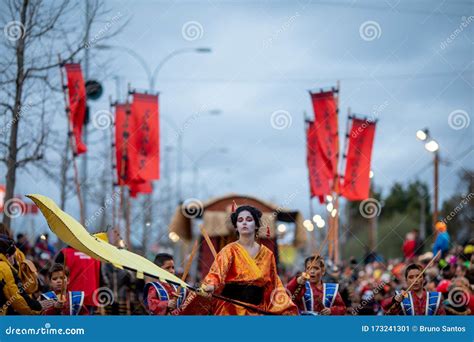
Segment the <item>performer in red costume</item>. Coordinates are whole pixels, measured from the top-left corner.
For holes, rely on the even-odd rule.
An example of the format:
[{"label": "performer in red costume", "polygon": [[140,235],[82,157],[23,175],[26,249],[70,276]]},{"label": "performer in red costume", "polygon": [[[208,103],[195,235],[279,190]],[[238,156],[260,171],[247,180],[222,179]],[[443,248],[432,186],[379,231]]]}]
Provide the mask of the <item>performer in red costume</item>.
[{"label": "performer in red costume", "polygon": [[[297,309],[282,284],[277,272],[275,258],[272,252],[265,246],[257,243],[256,239],[261,223],[262,213],[257,208],[250,206],[240,206],[231,215],[231,220],[238,233],[239,239],[227,245],[217,254],[216,258],[203,282],[202,291],[209,293],[215,292],[221,295],[253,306],[265,312],[282,315],[297,315]],[[255,315],[260,313],[250,309],[224,301],[218,300],[213,310],[213,315]]]},{"label": "performer in red costume", "polygon": [[323,283],[322,278],[325,272],[325,264],[323,259],[319,256],[311,256],[305,259],[305,272],[301,275],[290,280],[286,288],[292,293],[292,297],[299,310],[303,314],[336,315],[345,315],[346,311],[346,307],[338,291],[339,284],[335,283]]},{"label": "performer in red costume", "polygon": [[[167,282],[155,281],[154,282],[150,282],[145,285],[144,294],[144,301],[151,315],[166,315],[170,313],[181,306],[186,296],[187,292],[185,288],[181,288],[179,296],[177,295],[178,287]],[[154,262],[156,265],[169,272],[175,275],[175,269],[173,257],[172,255],[165,253],[160,253],[156,255]]]},{"label": "performer in red costume", "polygon": [[51,268],[48,274],[49,280],[50,292],[44,293],[40,296],[47,300],[52,299],[56,301],[53,307],[49,308],[42,312],[43,315],[87,315],[90,313],[84,305],[84,291],[67,291],[69,273],[67,269],[64,265],[56,263]]},{"label": "performer in red costume", "polygon": [[445,315],[445,311],[442,304],[442,294],[439,292],[428,292],[423,288],[424,277],[419,275],[423,270],[423,266],[416,264],[409,264],[405,270],[405,278],[407,285],[411,290],[407,292],[403,291],[391,298],[387,298],[381,303],[386,315]]}]

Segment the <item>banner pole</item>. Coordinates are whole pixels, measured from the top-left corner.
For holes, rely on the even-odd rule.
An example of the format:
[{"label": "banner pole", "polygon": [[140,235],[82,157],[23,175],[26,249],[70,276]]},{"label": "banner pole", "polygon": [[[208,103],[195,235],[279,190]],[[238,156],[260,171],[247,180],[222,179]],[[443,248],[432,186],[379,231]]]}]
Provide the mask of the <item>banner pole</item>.
[{"label": "banner pole", "polygon": [[347,119],[346,130],[344,140],[342,156],[342,161],[340,171],[340,175],[342,175],[345,171],[345,169],[347,161],[347,152],[349,136],[349,132],[351,127],[352,119],[351,109],[352,108],[348,107],[347,112]]},{"label": "banner pole", "polygon": [[[122,210],[126,209],[125,210],[125,239],[127,248],[131,251],[130,238],[130,204],[131,206],[130,197],[130,191],[126,192],[126,185],[122,183],[122,195],[125,196],[125,203],[122,201]],[[126,168],[129,162],[128,155],[129,134],[128,133],[123,142],[122,151],[121,177],[121,178],[124,183],[128,181],[126,173]],[[125,126],[129,128],[129,121],[131,113],[130,103],[127,99],[125,111]],[[123,208],[124,204],[126,208]]]},{"label": "banner pole", "polygon": [[339,202],[337,194],[338,190],[338,184],[339,180],[338,176],[339,158],[339,130],[338,126],[339,102],[339,92],[340,82],[338,81],[335,89],[334,86],[331,90],[335,96],[336,102],[336,163],[334,172],[333,177],[333,181],[330,193],[333,203],[333,211],[337,212],[333,218],[332,211],[328,213],[328,223],[329,229],[327,234],[330,234],[328,241],[328,258],[335,263],[338,258],[338,240],[337,242],[338,230]]},{"label": "banner pole", "polygon": [[333,260],[335,264],[339,263],[339,218],[340,214],[339,209],[339,163],[340,154],[339,143],[339,125],[338,125],[340,94],[340,80],[338,80],[336,88],[337,94],[337,99],[336,103],[337,107],[336,109],[337,135],[336,139],[337,147],[336,152],[337,150],[336,164],[335,173],[335,177],[333,185],[333,199],[335,199],[335,204],[336,214],[334,218],[334,224],[335,226],[333,231],[334,255],[334,260]]},{"label": "banner pole", "polygon": [[[130,220],[129,216],[130,212],[129,209],[130,203],[129,199],[126,195],[127,179],[128,153],[128,144],[129,132],[122,132],[123,138],[121,146],[118,147],[121,148],[121,161],[120,170],[118,170],[117,182],[120,189],[120,194],[119,217],[123,217],[125,221],[125,229],[124,233],[125,237],[125,244],[127,248],[130,248],[129,242],[130,242],[129,232],[130,230]],[[125,122],[124,126],[128,129],[128,125],[130,112],[130,104],[128,98],[124,104],[125,108]],[[118,228],[118,232],[121,241],[122,233],[120,224]],[[116,163],[119,161],[117,159]]]},{"label": "banner pole", "polygon": [[[312,199],[313,199],[311,187],[311,177],[310,172],[311,172],[310,168],[308,164],[308,136],[307,131],[308,121],[306,113],[306,111],[303,111],[303,116],[304,122],[303,126],[306,146],[306,161],[308,172],[309,195],[309,209],[310,221],[314,215]],[[310,232],[310,242],[308,245],[308,253],[315,248],[315,232]]]},{"label": "banner pole", "polygon": [[120,219],[117,212],[117,205],[115,202],[115,194],[118,183],[115,178],[116,174],[117,163],[115,154],[116,146],[115,131],[116,119],[116,115],[112,114],[114,108],[116,108],[117,103],[112,101],[111,95],[109,98],[111,118],[112,121],[110,127],[111,157],[110,155],[111,163],[111,171],[112,193],[113,198],[112,201],[112,225],[115,236],[114,235],[114,240],[115,244],[118,244],[121,238],[120,235]]},{"label": "banner pole", "polygon": [[[336,200],[337,216],[338,218],[340,214],[339,209],[339,199],[341,191],[340,187],[340,183],[341,175],[343,175],[346,162],[346,156],[348,143],[348,139],[351,119],[350,108],[348,110],[348,116],[346,126],[346,131],[344,137],[344,141],[343,145],[341,162],[339,163],[337,183]],[[339,248],[339,221],[337,218],[337,233],[336,237],[337,245],[337,253],[336,258],[337,263],[340,259]]]}]

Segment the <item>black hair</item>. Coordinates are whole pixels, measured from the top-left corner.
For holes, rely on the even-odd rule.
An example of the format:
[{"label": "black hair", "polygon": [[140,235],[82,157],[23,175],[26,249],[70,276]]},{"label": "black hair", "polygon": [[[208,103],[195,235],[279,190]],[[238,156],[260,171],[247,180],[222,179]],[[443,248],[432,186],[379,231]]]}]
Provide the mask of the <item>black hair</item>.
[{"label": "black hair", "polygon": [[7,255],[5,256],[10,256],[14,254],[16,249],[15,242],[9,235],[1,234],[0,235],[0,253]]},{"label": "black hair", "polygon": [[319,256],[314,256],[314,255],[306,258],[304,262],[305,269],[307,268],[308,264],[309,263],[316,259],[316,261],[320,266],[321,268],[325,268],[325,264],[323,259],[318,255]]},{"label": "black hair", "polygon": [[18,233],[16,237],[18,241],[19,240],[22,239],[25,235],[22,233]]},{"label": "black hair", "polygon": [[163,266],[165,262],[169,260],[173,260],[173,256],[171,254],[165,253],[160,253],[155,256],[154,263],[158,266]]},{"label": "black hair", "polygon": [[261,227],[261,222],[262,212],[258,209],[252,206],[247,205],[243,205],[243,206],[238,207],[235,212],[232,213],[230,217],[231,219],[232,224],[236,229],[237,227],[237,220],[240,213],[244,211],[248,211],[250,213],[254,220],[256,227],[259,228]]},{"label": "black hair", "polygon": [[405,275],[405,279],[407,278],[409,271],[416,269],[417,270],[422,271],[423,269],[423,267],[421,265],[417,264],[411,264],[407,266],[404,273]]},{"label": "black hair", "polygon": [[69,269],[64,265],[60,263],[54,263],[48,271],[48,276],[50,280],[54,272],[63,272],[66,277],[69,277]]}]

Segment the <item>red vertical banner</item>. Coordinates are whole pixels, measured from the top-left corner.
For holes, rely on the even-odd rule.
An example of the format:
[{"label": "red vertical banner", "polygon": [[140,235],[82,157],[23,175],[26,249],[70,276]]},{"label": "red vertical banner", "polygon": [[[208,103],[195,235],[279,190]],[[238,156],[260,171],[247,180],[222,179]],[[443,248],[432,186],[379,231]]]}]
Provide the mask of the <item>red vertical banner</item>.
[{"label": "red vertical banner", "polygon": [[337,174],[338,154],[339,145],[338,140],[338,117],[337,102],[333,91],[328,92],[310,93],[314,112],[318,143],[322,153],[321,157],[327,164],[329,170],[333,177]]},{"label": "red vertical banner", "polygon": [[130,106],[129,104],[115,104],[115,144],[116,162],[118,185],[123,186],[129,186],[131,196],[136,197],[138,193],[152,193],[152,186],[150,181],[136,180],[138,173],[137,153],[131,152],[132,151],[136,151],[136,148],[131,145],[130,137],[137,129],[135,125],[135,120],[132,120]]},{"label": "red vertical banner", "polygon": [[67,76],[67,83],[69,99],[70,120],[72,125],[72,131],[75,139],[76,151],[75,151],[78,155],[86,152],[87,148],[82,139],[82,133],[86,112],[86,91],[84,79],[82,73],[80,64],[76,63],[64,64]]},{"label": "red vertical banner", "polygon": [[311,197],[319,196],[320,197],[330,193],[330,182],[332,179],[332,175],[327,164],[322,157],[322,153],[319,144],[317,134],[319,133],[314,122],[309,122],[307,129],[307,161],[309,177]]},{"label": "red vertical banner", "polygon": [[132,112],[133,127],[136,129],[130,134],[130,149],[129,149],[131,160],[136,160],[137,171],[133,179],[139,182],[148,181],[159,179],[160,175],[159,170],[160,153],[159,134],[159,118],[158,95],[153,95],[136,93],[133,95]]},{"label": "red vertical banner", "polygon": [[370,177],[371,157],[374,137],[375,133],[376,123],[371,121],[353,118],[349,138],[349,144],[347,154],[345,174],[341,194],[349,200],[363,200],[369,198],[370,182]]}]

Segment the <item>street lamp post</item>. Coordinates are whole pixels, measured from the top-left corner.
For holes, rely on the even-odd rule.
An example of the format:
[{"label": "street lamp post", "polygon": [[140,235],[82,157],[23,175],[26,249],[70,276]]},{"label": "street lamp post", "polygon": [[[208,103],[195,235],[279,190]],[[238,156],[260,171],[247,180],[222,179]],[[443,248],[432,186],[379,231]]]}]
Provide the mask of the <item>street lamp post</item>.
[{"label": "street lamp post", "polygon": [[433,210],[432,223],[434,227],[438,219],[438,211],[439,189],[439,145],[436,140],[431,137],[427,128],[424,129],[416,131],[416,135],[418,139],[425,142],[425,149],[433,154],[434,158],[433,160],[434,170],[434,189],[433,193],[434,197],[433,202]]},{"label": "street lamp post", "polygon": [[156,66],[152,71],[145,59],[139,54],[132,49],[127,47],[111,45],[101,44],[94,47],[100,50],[110,50],[114,49],[126,52],[126,53],[134,58],[141,65],[145,72],[147,76],[148,82],[148,86],[150,91],[154,91],[155,82],[158,75],[162,68],[169,60],[178,55],[188,53],[211,53],[212,49],[207,47],[191,48],[185,48],[174,50],[164,57]]},{"label": "street lamp post", "polygon": [[[126,47],[101,44],[96,46],[97,49],[108,50],[117,49],[125,52],[134,58],[141,65],[147,76],[149,88],[150,91],[154,91],[154,88],[157,76],[163,67],[169,60],[178,55],[188,53],[211,53],[212,49],[208,47],[188,48],[177,49],[171,52],[160,61],[152,71],[145,59],[139,54],[132,49]],[[183,147],[183,133],[175,122],[169,117],[161,115],[162,119],[173,127],[177,135],[177,150],[178,154],[177,169],[177,200],[179,204],[182,200],[182,192],[181,188],[182,182],[183,156],[184,152]],[[217,113],[221,111],[211,111],[210,114]],[[185,121],[187,121],[188,117]]]},{"label": "street lamp post", "polygon": [[165,63],[177,55],[187,53],[210,53],[212,52],[211,48],[203,47],[199,47],[201,48],[186,48],[178,49],[173,51],[164,58],[163,59],[155,68],[149,77],[149,82],[150,90],[153,91],[154,89],[155,81],[158,74],[162,68]]},{"label": "street lamp post", "polygon": [[[105,50],[117,49],[125,52],[134,58],[142,67],[147,75],[149,91],[154,92],[155,81],[162,68],[169,60],[178,55],[186,53],[209,53],[213,51],[209,48],[205,47],[195,48],[185,48],[174,50],[162,59],[152,71],[145,59],[139,54],[132,49],[127,47],[108,45],[96,45],[95,48]],[[150,201],[147,205],[144,230],[144,240],[150,227],[152,218],[152,206],[150,203],[152,203],[153,191],[150,195]],[[180,147],[179,152],[180,156],[183,152]],[[176,129],[176,124],[171,125]],[[179,130],[176,131],[180,138]],[[170,121],[173,121],[169,118],[166,118]],[[153,188],[153,182],[152,184],[152,190]]]},{"label": "street lamp post", "polygon": [[433,225],[435,225],[438,220],[438,210],[439,190],[439,154],[437,149],[435,152],[434,150],[434,198],[433,219]]}]

